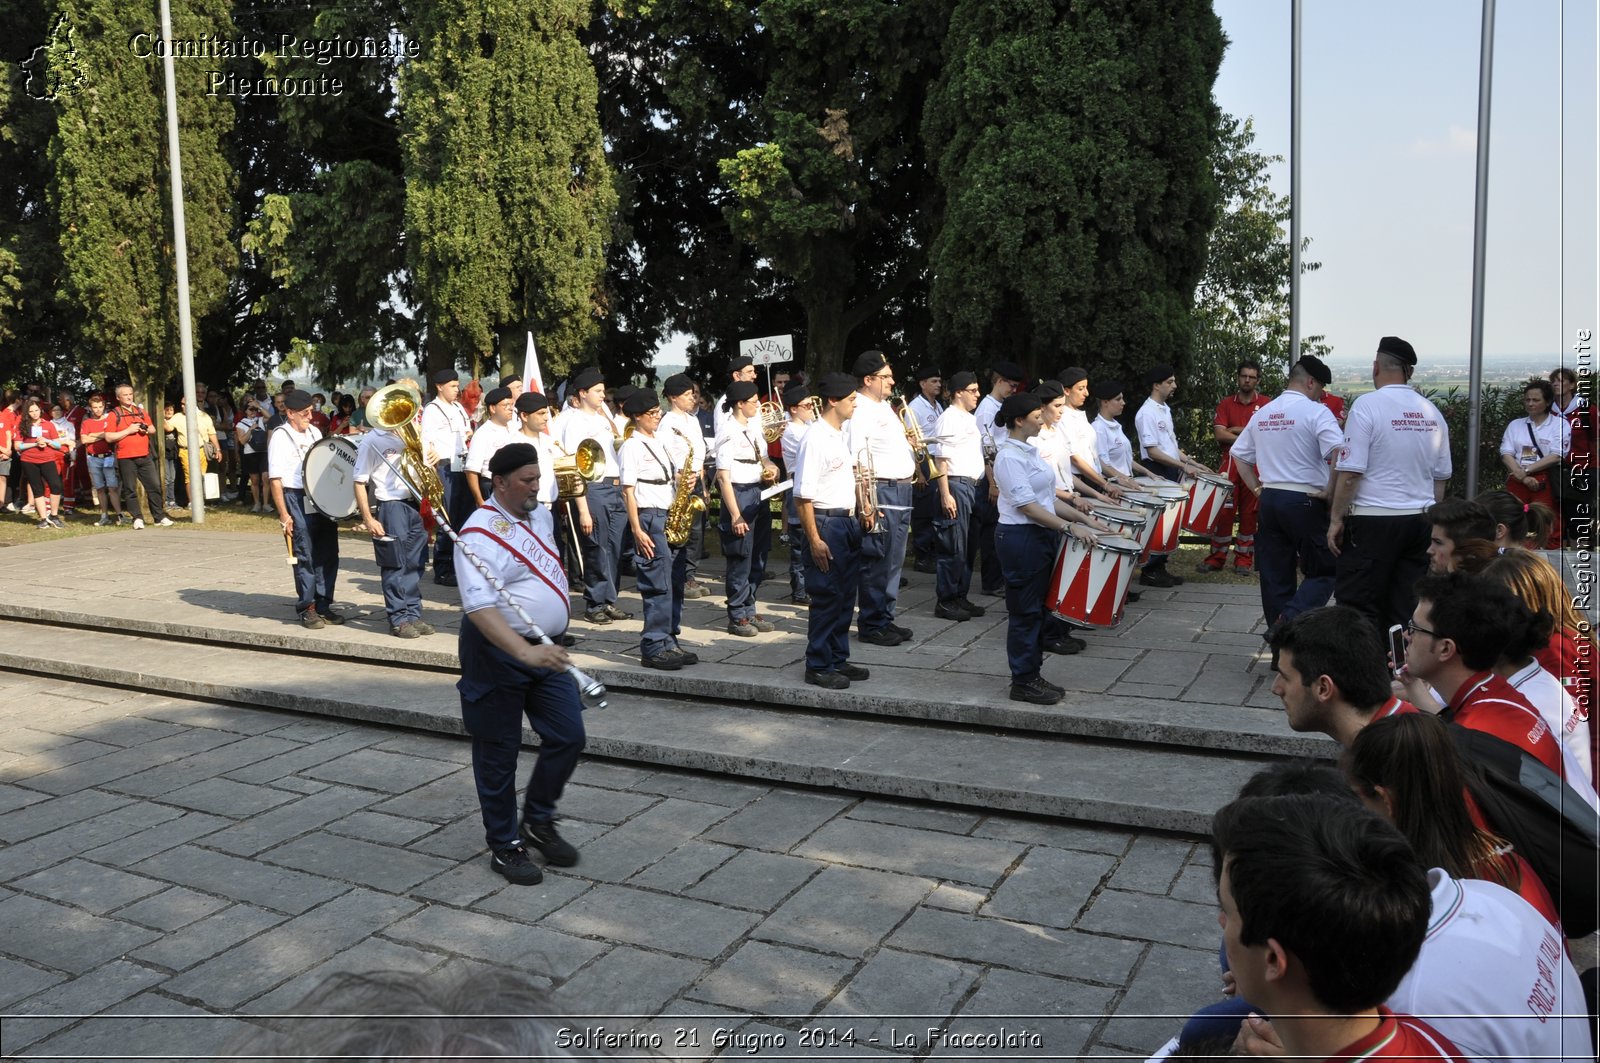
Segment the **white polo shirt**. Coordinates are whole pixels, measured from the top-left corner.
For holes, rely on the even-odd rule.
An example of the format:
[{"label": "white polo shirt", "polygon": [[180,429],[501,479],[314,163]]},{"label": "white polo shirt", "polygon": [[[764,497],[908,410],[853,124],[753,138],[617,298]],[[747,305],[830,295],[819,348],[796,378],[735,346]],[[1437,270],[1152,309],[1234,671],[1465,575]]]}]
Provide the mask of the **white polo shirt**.
[{"label": "white polo shirt", "polygon": [[846,440],[853,455],[864,449],[870,450],[875,478],[885,480],[908,480],[915,475],[915,465],[904,424],[886,402],[879,401],[858,390],[854,414],[847,423]]},{"label": "white polo shirt", "polygon": [[812,502],[815,508],[854,511],[856,497],[855,466],[853,454],[848,447],[844,433],[820,418],[810,426],[800,444],[797,454],[798,471],[794,491],[796,497]]},{"label": "white polo shirt", "polygon": [[1287,390],[1254,413],[1232,448],[1233,458],[1254,465],[1262,484],[1296,485],[1315,490],[1325,489],[1328,481],[1328,461],[1343,446],[1344,436],[1334,415],[1322,404],[1297,391]]},{"label": "white polo shirt", "polygon": [[559,444],[566,453],[575,454],[579,445],[586,439],[591,439],[598,443],[605,456],[600,478],[604,480],[613,480],[619,477],[620,471],[616,456],[614,424],[607,414],[580,408],[568,408],[560,417],[554,430]]},{"label": "white polo shirt", "polygon": [[488,463],[499,449],[512,442],[520,441],[522,435],[519,424],[511,423],[502,426],[489,419],[478,427],[469,443],[465,467],[468,472],[488,477]]},{"label": "white polo shirt", "polygon": [[699,419],[693,413],[670,409],[664,412],[656,436],[666,442],[680,468],[684,455],[682,449],[687,439],[687,445],[693,453],[693,467],[697,470],[702,470],[706,462],[707,444]]},{"label": "white polo shirt", "polygon": [[552,505],[557,501],[559,492],[554,470],[555,452],[551,442],[552,437],[546,433],[529,434],[519,426],[514,441],[532,444],[538,452],[539,463],[541,478],[536,497],[541,503]]},{"label": "white polo shirt", "polygon": [[323,435],[314,425],[309,425],[304,432],[298,432],[286,423],[269,433],[268,450],[268,478],[282,480],[282,486],[287,489],[304,489],[304,473],[303,464],[307,452]]},{"label": "white polo shirt", "polygon": [[1125,476],[1132,475],[1132,446],[1119,422],[1101,415],[1096,417],[1093,428],[1095,434],[1096,450],[1101,470],[1111,469]]},{"label": "white polo shirt", "polygon": [[651,439],[636,431],[622,446],[619,456],[621,467],[621,482],[624,487],[633,486],[636,504],[641,509],[668,509],[673,501],[676,473],[668,447],[659,437]]},{"label": "white polo shirt", "polygon": [[761,458],[765,457],[767,445],[758,421],[752,419],[741,425],[736,416],[730,416],[723,424],[713,447],[713,454],[718,472],[728,471],[731,482],[736,485],[760,483],[762,469]]},{"label": "white polo shirt", "polygon": [[434,462],[450,460],[452,472],[463,471],[471,430],[467,414],[459,402],[446,403],[436,396],[423,407],[420,430],[425,451],[431,450]]},{"label": "white polo shirt", "polygon": [[984,396],[980,401],[974,413],[981,440],[996,446],[1009,437],[1009,429],[995,424],[995,419],[1001,407],[1001,400],[995,398],[992,393]]},{"label": "white polo shirt", "polygon": [[936,426],[943,409],[939,403],[929,400],[919,393],[907,405],[916,420],[925,439],[936,433]]},{"label": "white polo shirt", "polygon": [[797,480],[799,473],[798,460],[801,443],[809,430],[815,422],[803,422],[791,418],[784,434],[780,439],[781,453],[790,478]]},{"label": "white polo shirt", "polygon": [[362,435],[358,444],[354,475],[355,482],[367,485],[369,489],[369,503],[388,501],[410,501],[413,497],[405,483],[390,466],[389,462],[399,465],[405,453],[405,445],[398,435],[385,430],[371,430]]},{"label": "white polo shirt", "polygon": [[1058,425],[1044,427],[1027,442],[1040,454],[1056,475],[1056,489],[1069,492],[1074,490],[1070,464],[1071,460],[1070,445]]},{"label": "white polo shirt", "polygon": [[949,474],[976,480],[984,475],[981,433],[974,415],[965,411],[953,404],[940,414],[934,433],[946,442],[930,444],[930,453],[950,461]]},{"label": "white polo shirt", "polygon": [[1097,449],[1097,433],[1083,409],[1073,408],[1069,402],[1062,419],[1057,426],[1066,440],[1069,448],[1069,458],[1079,459],[1097,473],[1102,471]]},{"label": "white polo shirt", "polygon": [[1175,433],[1170,407],[1151,398],[1142,404],[1135,416],[1135,426],[1140,442],[1140,458],[1151,461],[1149,451],[1152,446],[1158,448],[1176,462],[1181,452]]},{"label": "white polo shirt", "polygon": [[1499,452],[1514,457],[1524,469],[1554,454],[1565,455],[1571,450],[1571,425],[1563,416],[1547,415],[1543,425],[1535,425],[1529,417],[1518,418],[1510,422],[1504,431]]},{"label": "white polo shirt", "polygon": [[1591,785],[1591,755],[1586,717],[1581,715],[1570,694],[1557,676],[1543,668],[1538,659],[1532,659],[1528,665],[1506,678],[1508,682],[1532,704],[1563,748],[1566,780],[1593,807],[1600,803],[1600,797]]},{"label": "white polo shirt", "polygon": [[1448,429],[1442,415],[1435,406],[1412,387],[1402,384],[1391,384],[1356,399],[1346,421],[1345,442],[1336,461],[1336,470],[1362,474],[1353,499],[1354,505],[1418,513],[1434,503],[1433,482],[1449,479],[1452,471]]},{"label": "white polo shirt", "polygon": [[1008,437],[1000,446],[994,466],[998,495],[999,524],[1020,525],[1036,523],[1021,511],[1021,507],[1034,502],[1053,514],[1057,479],[1056,473],[1035,448]]},{"label": "white polo shirt", "polygon": [[[461,539],[546,635],[554,637],[565,631],[570,615],[564,572],[553,544],[553,519],[548,510],[538,506],[524,520],[507,513],[491,498],[463,524]],[[463,614],[494,607],[520,635],[529,636],[533,633],[512,608],[505,604],[491,582],[466,556],[459,542],[454,551],[458,584]]]}]

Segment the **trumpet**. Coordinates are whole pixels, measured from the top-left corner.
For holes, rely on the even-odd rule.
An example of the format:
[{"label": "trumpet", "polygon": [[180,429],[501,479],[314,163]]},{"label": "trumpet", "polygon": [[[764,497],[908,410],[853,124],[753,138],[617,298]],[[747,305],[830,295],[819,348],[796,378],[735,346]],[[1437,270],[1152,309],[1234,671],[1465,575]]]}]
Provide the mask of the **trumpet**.
[{"label": "trumpet", "polygon": [[944,475],[937,462],[931,455],[927,442],[924,438],[917,418],[903,398],[894,395],[890,401],[891,407],[900,419],[917,468],[917,480],[921,483],[927,483]]},{"label": "trumpet", "polygon": [[866,534],[881,534],[884,530],[884,522],[876,501],[876,487],[875,468],[870,448],[863,448],[857,452],[855,474],[856,502],[857,516]]}]

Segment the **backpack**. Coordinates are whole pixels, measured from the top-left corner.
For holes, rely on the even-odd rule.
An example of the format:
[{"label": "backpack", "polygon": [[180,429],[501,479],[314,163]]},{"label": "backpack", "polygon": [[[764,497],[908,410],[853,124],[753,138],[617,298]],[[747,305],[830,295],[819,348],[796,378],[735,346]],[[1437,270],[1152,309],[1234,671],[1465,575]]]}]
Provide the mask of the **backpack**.
[{"label": "backpack", "polygon": [[249,444],[253,452],[259,454],[264,454],[268,446],[268,434],[265,428],[259,424],[249,432]]},{"label": "backpack", "polygon": [[1569,785],[1531,754],[1493,735],[1451,723],[1449,730],[1464,767],[1468,789],[1492,828],[1508,840],[1533,869],[1550,892],[1561,918],[1563,934],[1570,938],[1584,938],[1600,926],[1600,816]]}]

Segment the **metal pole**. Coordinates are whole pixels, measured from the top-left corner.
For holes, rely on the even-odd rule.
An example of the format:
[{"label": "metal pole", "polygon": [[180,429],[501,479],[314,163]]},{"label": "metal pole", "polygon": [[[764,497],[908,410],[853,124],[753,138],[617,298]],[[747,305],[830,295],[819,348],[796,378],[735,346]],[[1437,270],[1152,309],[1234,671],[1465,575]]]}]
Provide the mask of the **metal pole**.
[{"label": "metal pole", "polygon": [[204,523],[204,480],[205,456],[198,431],[198,400],[196,394],[192,342],[186,235],[173,53],[170,0],[159,0],[162,39],[166,44],[163,61],[172,206],[180,346],[189,466],[187,472],[192,520],[196,525]]},{"label": "metal pole", "polygon": [[1478,494],[1482,419],[1481,410],[1483,348],[1483,326],[1488,189],[1490,158],[1490,131],[1495,0],[1483,0],[1480,46],[1480,76],[1478,105],[1470,347],[1469,352],[1469,399],[1467,441],[1466,495],[1470,498]]},{"label": "metal pole", "polygon": [[1291,247],[1290,280],[1290,337],[1288,359],[1290,366],[1298,360],[1301,343],[1301,173],[1302,166],[1301,139],[1301,34],[1303,13],[1302,0],[1292,0],[1291,17],[1291,60],[1290,228],[1289,239]]}]

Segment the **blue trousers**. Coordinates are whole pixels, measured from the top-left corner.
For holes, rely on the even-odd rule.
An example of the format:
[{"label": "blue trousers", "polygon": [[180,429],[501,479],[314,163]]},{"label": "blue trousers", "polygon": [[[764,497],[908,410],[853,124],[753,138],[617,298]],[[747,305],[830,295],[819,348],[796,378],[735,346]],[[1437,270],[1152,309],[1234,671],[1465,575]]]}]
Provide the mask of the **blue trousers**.
[{"label": "blue trousers", "polygon": [[1013,683],[1024,683],[1040,677],[1045,633],[1044,599],[1056,543],[1055,533],[1037,524],[998,524],[996,528],[996,549],[1005,579],[1008,614],[1007,655]]},{"label": "blue trousers", "polygon": [[744,536],[734,536],[728,507],[723,505],[719,525],[722,553],[726,563],[725,590],[730,623],[747,622],[755,616],[756,581],[753,577],[753,564],[756,547],[756,538],[763,521],[767,524],[770,538],[770,516],[758,498],[762,487],[758,484],[734,485],[734,494],[740,515],[750,527]]},{"label": "blue trousers", "polygon": [[[435,468],[443,487],[443,494],[446,511],[444,515],[453,529],[459,531],[470,517],[475,507],[475,503],[467,485],[466,472],[451,472],[449,460],[436,462]],[[447,535],[440,533],[436,538],[433,561],[435,576],[453,576],[455,572],[453,543]]]},{"label": "blue trousers", "polygon": [[331,607],[338,569],[338,541],[336,523],[319,513],[307,513],[303,489],[283,488],[286,509],[293,520],[292,543],[298,564],[293,567],[297,598],[296,611],[302,615],[314,606],[320,611]]},{"label": "blue trousers", "polygon": [[750,570],[750,582],[757,591],[767,577],[767,568],[772,538],[772,516],[770,501],[759,501],[759,489],[753,508],[745,508],[741,500],[742,514],[752,524],[752,536]]},{"label": "blue trousers", "polygon": [[913,484],[913,504],[911,528],[911,550],[916,560],[920,562],[936,558],[938,551],[938,543],[935,521],[941,514],[941,494],[935,480],[918,486]]},{"label": "blue trousers", "polygon": [[524,668],[486,640],[469,617],[462,622],[459,644],[463,678],[458,684],[464,727],[472,739],[473,770],[488,847],[501,850],[517,842],[516,777],[524,716],[541,741],[523,805],[523,819],[543,824],[552,820],[565,783],[570,779],[586,741],[580,700],[575,683],[565,671]]},{"label": "blue trousers", "polygon": [[583,535],[580,528],[580,547],[583,559],[583,577],[586,608],[593,609],[616,604],[624,536],[629,526],[619,486],[603,480],[588,484],[586,500],[593,524],[592,534]]},{"label": "blue trousers", "polygon": [[[1299,492],[1277,489],[1264,489],[1260,497],[1256,538],[1256,565],[1265,620],[1270,625],[1326,604],[1334,591],[1337,562],[1326,544],[1329,515],[1327,502]],[[1297,570],[1305,576],[1297,588]]]},{"label": "blue trousers", "polygon": [[394,626],[421,619],[421,574],[426,562],[427,538],[419,510],[414,504],[402,501],[379,501],[377,515],[387,535],[394,539],[393,543],[374,543],[389,624]]},{"label": "blue trousers", "polygon": [[933,522],[938,549],[936,592],[938,601],[945,602],[968,597],[973,571],[967,554],[975,491],[981,482],[970,478],[947,476],[946,481],[958,511],[954,518],[945,517],[940,494],[934,488],[938,515]]},{"label": "blue trousers", "polygon": [[895,620],[900,578],[904,563],[911,515],[911,485],[878,481],[876,495],[882,516],[883,531],[878,535],[864,535],[862,543],[861,581],[858,596],[859,611],[858,630],[863,634],[884,630]]},{"label": "blue trousers", "polygon": [[996,554],[996,531],[998,523],[998,504],[989,500],[990,477],[994,474],[990,472],[974,486],[973,519],[969,530],[968,551],[969,568],[975,561],[979,566],[981,588],[986,593],[998,592],[1002,587],[1005,580]]},{"label": "blue trousers", "polygon": [[802,525],[795,521],[791,521],[786,524],[790,543],[790,572],[791,596],[798,598],[807,595],[806,573],[810,563],[809,552],[809,542],[806,537]]},{"label": "blue trousers", "polygon": [[676,647],[676,636],[681,629],[684,585],[687,577],[687,548],[670,548],[665,535],[666,511],[659,509],[640,509],[640,526],[654,546],[655,557],[648,560],[636,552],[634,562],[637,585],[643,604],[643,630],[641,640],[641,654],[646,657],[653,657]]},{"label": "blue trousers", "polygon": [[860,558],[863,535],[859,519],[848,516],[820,516],[816,517],[817,532],[832,554],[828,571],[822,571],[807,549],[806,589],[812,600],[808,613],[806,659],[806,669],[819,672],[834,672],[849,660],[849,630],[852,607],[855,603],[857,583],[861,577]]}]

